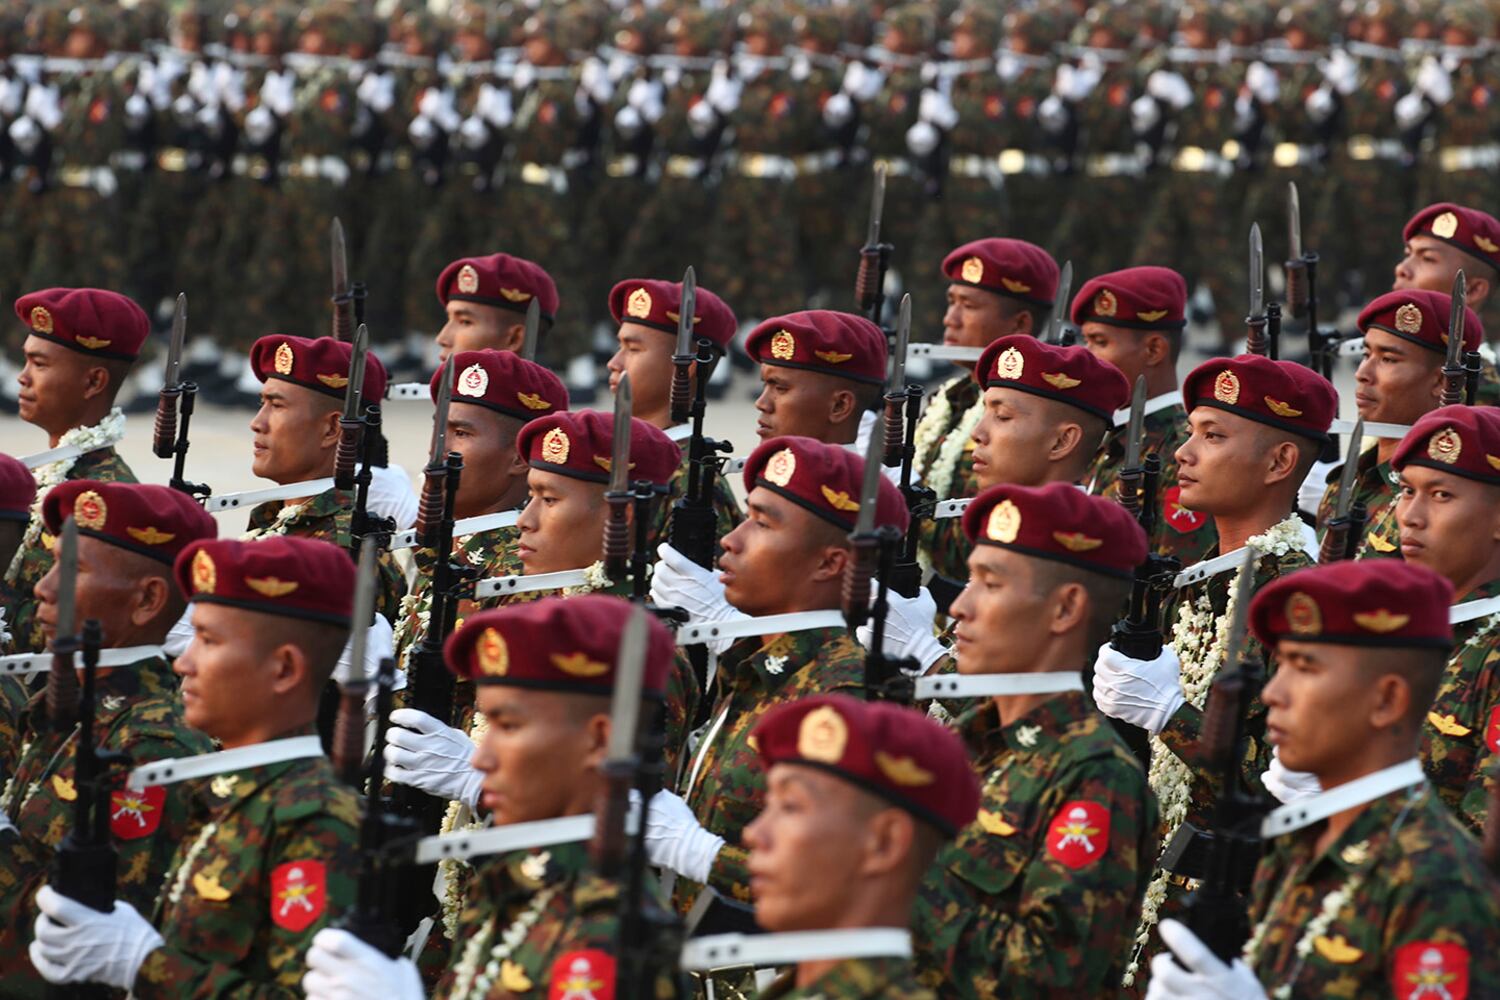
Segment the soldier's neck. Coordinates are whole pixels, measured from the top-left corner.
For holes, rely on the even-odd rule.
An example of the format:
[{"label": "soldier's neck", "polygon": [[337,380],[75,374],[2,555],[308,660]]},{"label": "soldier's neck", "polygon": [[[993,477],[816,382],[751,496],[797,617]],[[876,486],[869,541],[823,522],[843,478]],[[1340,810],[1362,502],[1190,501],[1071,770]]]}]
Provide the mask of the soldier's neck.
[{"label": "soldier's neck", "polygon": [[60,445],[61,437],[70,431],[82,428],[96,426],[108,416],[112,407],[112,401],[100,403],[90,400],[83,404],[73,420],[69,421],[69,425],[61,430],[46,429],[49,441],[49,447],[55,448]]},{"label": "soldier's neck", "polygon": [[[1393,731],[1387,731],[1376,735],[1382,738],[1370,740],[1355,760],[1340,759],[1338,771],[1318,773],[1317,777],[1325,790],[1329,790],[1402,763],[1416,756],[1410,731],[1399,734]],[[1370,803],[1365,802],[1330,816],[1315,845],[1315,856],[1322,853],[1339,840]]]},{"label": "soldier's neck", "polygon": [[1500,580],[1500,547],[1497,547],[1481,569],[1465,580],[1455,582],[1455,603],[1473,599],[1481,588]]},{"label": "soldier's neck", "polygon": [[[1081,665],[1091,659],[1091,655],[1085,647],[1084,637],[1081,633],[1076,636],[1063,636],[1055,639],[1050,648],[1044,649],[1028,671],[1006,671],[1012,673],[1046,674],[1055,673],[1079,673]],[[1044,703],[1058,696],[1057,692],[1045,692],[1037,694],[993,696],[992,700],[997,710],[1001,727],[1006,727],[1028,716]]]},{"label": "soldier's neck", "polygon": [[[875,928],[907,929],[910,925],[911,911],[916,891],[897,891],[896,879],[889,874],[859,884],[843,897],[842,911],[835,926],[822,929],[829,930],[851,930]],[[808,990],[847,959],[823,959],[797,964],[795,974],[795,983],[799,990]]]},{"label": "soldier's neck", "polygon": [[1146,382],[1147,398],[1152,399],[1179,390],[1179,384],[1175,367],[1168,363],[1161,366],[1147,368],[1145,372]]},{"label": "soldier's neck", "polygon": [[1291,502],[1277,490],[1254,507],[1243,511],[1213,515],[1221,553],[1228,553],[1243,547],[1251,537],[1264,533],[1288,517],[1291,512]]},{"label": "soldier's neck", "polygon": [[1377,440],[1376,448],[1377,464],[1388,464],[1394,456],[1401,443],[1401,439],[1387,439],[1383,438]]}]

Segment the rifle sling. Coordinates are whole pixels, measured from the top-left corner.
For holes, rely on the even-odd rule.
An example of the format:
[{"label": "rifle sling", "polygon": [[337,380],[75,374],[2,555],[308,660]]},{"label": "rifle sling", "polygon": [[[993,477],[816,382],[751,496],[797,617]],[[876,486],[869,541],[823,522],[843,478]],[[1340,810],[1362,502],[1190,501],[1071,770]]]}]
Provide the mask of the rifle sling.
[{"label": "rifle sling", "polygon": [[747,966],[770,967],[830,959],[878,958],[885,957],[908,959],[912,956],[911,932],[904,928],[852,928],[846,929],[751,935],[729,934],[693,939],[684,945],[681,955],[681,968],[686,971],[706,972],[718,969]]},{"label": "rifle sling", "polygon": [[[0,657],[0,676],[10,676],[43,673],[50,671],[53,660],[52,652],[26,653]],[[157,644],[106,649],[99,651],[97,666],[101,668],[111,668],[131,665],[140,661],[163,655],[163,648]]]},{"label": "rifle sling", "polygon": [[269,741],[233,749],[181,758],[158,760],[133,769],[129,774],[128,787],[137,791],[152,785],[165,785],[299,759],[324,756],[321,742],[317,734]]}]

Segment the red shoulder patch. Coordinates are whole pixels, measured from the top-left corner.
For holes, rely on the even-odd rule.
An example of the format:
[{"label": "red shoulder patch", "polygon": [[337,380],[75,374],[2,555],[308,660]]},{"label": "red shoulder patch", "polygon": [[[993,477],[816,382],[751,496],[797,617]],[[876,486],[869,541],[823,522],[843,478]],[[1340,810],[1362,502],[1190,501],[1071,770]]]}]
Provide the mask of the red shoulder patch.
[{"label": "red shoulder patch", "polygon": [[289,931],[300,932],[311,926],[326,911],[326,867],[323,862],[314,860],[300,860],[281,864],[273,870],[271,880],[270,914],[273,924]]},{"label": "red shoulder patch", "polygon": [[613,1000],[615,995],[616,965],[614,957],[601,950],[590,949],[565,953],[554,962],[549,977],[549,1000]]},{"label": "red shoulder patch", "polygon": [[1463,944],[1419,941],[1403,945],[1396,951],[1391,974],[1392,993],[1396,1000],[1464,1000],[1469,994],[1469,953]]},{"label": "red shoulder patch", "polygon": [[1491,752],[1500,753],[1500,704],[1491,709],[1485,732],[1485,743]]},{"label": "red shoulder patch", "polygon": [[160,824],[166,792],[163,786],[148,786],[140,791],[119,788],[111,794],[110,811],[110,825],[112,833],[119,839],[130,840],[148,837],[156,831]]},{"label": "red shoulder patch", "polygon": [[1049,822],[1047,828],[1046,844],[1049,855],[1067,867],[1076,870],[1089,866],[1104,857],[1109,840],[1110,816],[1108,809],[1099,803],[1083,800],[1075,800],[1063,804]]},{"label": "red shoulder patch", "polygon": [[1162,514],[1167,524],[1177,532],[1185,534],[1199,529],[1207,522],[1207,516],[1200,512],[1191,510],[1182,505],[1180,501],[1181,487],[1174,485],[1163,491]]}]

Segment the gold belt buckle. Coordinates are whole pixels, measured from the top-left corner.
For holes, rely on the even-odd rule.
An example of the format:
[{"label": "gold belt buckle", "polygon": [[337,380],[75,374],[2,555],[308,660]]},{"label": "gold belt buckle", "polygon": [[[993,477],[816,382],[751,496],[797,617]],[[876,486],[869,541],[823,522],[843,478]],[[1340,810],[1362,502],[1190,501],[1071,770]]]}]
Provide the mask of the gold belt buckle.
[{"label": "gold belt buckle", "polygon": [[521,176],[523,182],[534,185],[546,185],[550,183],[550,173],[547,168],[539,164],[529,162],[522,165]]},{"label": "gold belt buckle", "polygon": [[1283,142],[1278,144],[1274,147],[1272,159],[1275,166],[1286,168],[1298,166],[1301,158],[1300,148],[1297,143]]},{"label": "gold belt buckle", "polygon": [[1350,157],[1355,160],[1362,161],[1373,160],[1376,156],[1376,143],[1374,137],[1367,135],[1359,135],[1350,138],[1348,142],[1348,149]]},{"label": "gold belt buckle", "polygon": [[1186,146],[1180,148],[1174,160],[1174,165],[1177,169],[1192,172],[1198,172],[1204,169],[1207,162],[1207,152],[1204,148],[1196,146]]}]

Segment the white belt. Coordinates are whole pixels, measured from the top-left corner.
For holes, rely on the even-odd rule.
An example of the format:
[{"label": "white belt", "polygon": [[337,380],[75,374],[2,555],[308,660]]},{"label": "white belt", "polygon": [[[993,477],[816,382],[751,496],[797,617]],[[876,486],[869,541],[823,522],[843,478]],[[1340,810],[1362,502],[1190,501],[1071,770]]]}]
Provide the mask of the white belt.
[{"label": "white belt", "polygon": [[1132,153],[1106,153],[1088,156],[1085,161],[1085,171],[1089,176],[1103,178],[1121,176],[1139,177],[1144,175],[1147,164],[1139,155]]},{"label": "white belt", "polygon": [[1364,341],[1362,337],[1351,337],[1340,341],[1335,352],[1338,357],[1360,357],[1364,351]]},{"label": "white belt", "polygon": [[1456,625],[1500,612],[1500,596],[1461,603],[1450,608],[1450,624]]},{"label": "white belt", "polygon": [[1386,768],[1311,797],[1278,807],[1267,814],[1261,825],[1261,836],[1268,838],[1290,833],[1341,812],[1374,800],[1396,790],[1424,782],[1426,778],[1419,761],[1414,758],[1397,765]]},{"label": "white belt", "polygon": [[430,384],[422,382],[407,382],[388,385],[385,395],[386,399],[392,401],[430,401],[431,397]]},{"label": "white belt", "polygon": [[949,174],[958,177],[987,180],[994,187],[1002,186],[1004,177],[997,157],[972,154],[950,158],[949,164]]},{"label": "white belt", "polygon": [[[1404,438],[1411,429],[1411,425],[1406,425],[1378,422],[1366,422],[1363,426],[1364,436],[1385,439],[1393,439],[1398,440]],[[1341,419],[1333,420],[1330,426],[1330,434],[1350,433],[1354,430],[1355,422]]]},{"label": "white belt", "polygon": [[1407,149],[1400,140],[1381,138],[1368,135],[1356,135],[1347,140],[1347,148],[1350,159],[1357,161],[1388,160],[1401,160],[1407,155]]},{"label": "white belt", "polygon": [[685,942],[679,963],[684,971],[704,972],[716,969],[745,966],[770,967],[830,959],[889,958],[909,959],[912,955],[911,932],[898,928],[853,928],[848,929],[756,935],[726,934],[700,938]]},{"label": "white belt", "polygon": [[974,498],[960,498],[941,501],[936,504],[933,515],[933,519],[939,519],[961,517]]},{"label": "white belt", "polygon": [[[1182,404],[1183,400],[1180,389],[1175,389],[1167,393],[1148,399],[1144,405],[1143,415],[1148,416],[1173,405]],[[1127,407],[1114,412],[1113,425],[1117,427],[1128,426],[1131,408]]]},{"label": "white belt", "polygon": [[274,764],[292,760],[324,756],[319,736],[309,735],[270,741],[238,748],[181,758],[159,760],[133,769],[128,776],[128,787],[138,791],[147,786],[175,784],[183,781]]},{"label": "white belt", "polygon": [[[151,657],[163,656],[163,648],[157,644],[127,647],[100,649],[96,666],[103,668],[126,666]],[[16,654],[0,658],[0,676],[37,674],[50,671],[54,656],[51,652]],[[82,666],[81,656],[76,662],[80,670]]]},{"label": "white belt", "polygon": [[479,581],[475,586],[475,599],[484,599],[509,594],[514,594],[584,585],[587,581],[588,568],[582,568],[532,575],[515,575],[491,578]]},{"label": "white belt", "polygon": [[[1242,547],[1232,551],[1195,564],[1181,571],[1173,580],[1173,588],[1177,589],[1222,573],[1229,569],[1238,567],[1244,560],[1244,549]],[[1315,538],[1305,524],[1301,546],[1306,554],[1315,561],[1319,554],[1315,546]],[[1265,553],[1256,553],[1258,558]]]},{"label": "white belt", "polygon": [[1500,145],[1490,144],[1479,146],[1453,147],[1438,149],[1438,157],[1440,168],[1447,172],[1464,170],[1491,169],[1500,165]]},{"label": "white belt", "polygon": [[680,628],[677,635],[678,645],[689,645],[717,639],[776,634],[844,626],[845,620],[841,611],[829,609],[756,617],[740,617],[719,621],[691,623]]},{"label": "white belt", "polygon": [[[453,535],[457,537],[494,529],[514,526],[517,522],[521,511],[511,510],[456,520],[453,526]],[[410,548],[418,544],[418,532],[414,529],[395,533],[389,547],[392,551]]]},{"label": "white belt", "polygon": [[596,825],[595,815],[589,814],[513,824],[474,832],[453,833],[424,837],[415,844],[415,862],[420,865],[450,859],[462,860],[473,857],[590,840],[594,836]]},{"label": "white belt", "polygon": [[983,348],[923,343],[909,344],[907,354],[908,361],[921,358],[958,362],[978,362],[983,352]]},{"label": "white belt", "polygon": [[315,496],[319,495],[333,488],[335,484],[333,477],[287,484],[263,489],[222,494],[205,498],[204,509],[210,513],[273,501]]},{"label": "white belt", "polygon": [[939,698],[976,698],[1015,695],[1045,694],[1084,690],[1080,673],[1076,672],[964,675],[945,674],[923,677],[917,680],[915,687],[915,697],[920,700]]}]

